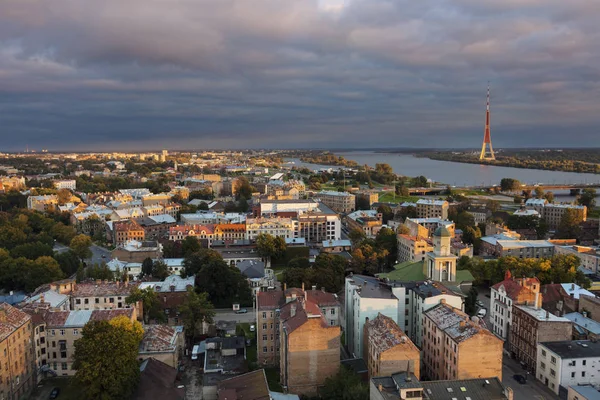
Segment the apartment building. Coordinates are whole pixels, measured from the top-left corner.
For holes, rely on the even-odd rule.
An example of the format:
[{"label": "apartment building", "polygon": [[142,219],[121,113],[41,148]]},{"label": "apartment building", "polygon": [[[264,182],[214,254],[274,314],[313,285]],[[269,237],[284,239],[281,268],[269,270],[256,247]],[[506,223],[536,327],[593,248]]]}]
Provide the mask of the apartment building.
[{"label": "apartment building", "polygon": [[525,208],[537,211],[546,222],[551,230],[557,229],[561,222],[566,210],[573,210],[575,213],[578,220],[587,221],[587,207],[578,205],[568,204],[549,203],[544,199],[528,199],[525,204]]},{"label": "apartment building", "polygon": [[125,262],[133,262],[142,263],[144,259],[148,258],[155,259],[162,257],[162,245],[156,241],[129,241],[119,246],[111,252],[111,256]]},{"label": "apartment building", "polygon": [[557,245],[555,248],[555,254],[574,255],[578,257],[581,262],[581,266],[591,273],[597,274],[600,273],[600,256],[597,249],[591,247],[575,245],[573,246],[561,246]]},{"label": "apartment building", "polygon": [[416,209],[418,218],[439,218],[445,221],[448,217],[449,203],[444,200],[420,199],[416,202]]},{"label": "apartment building", "polygon": [[306,293],[306,296],[291,300],[281,307],[280,314],[280,374],[281,384],[286,392],[302,395],[316,395],[319,387],[323,386],[326,379],[335,375],[339,371],[340,363],[340,346],[341,330],[339,325],[331,325],[326,316],[322,312],[320,305],[315,302],[315,298]]},{"label": "apartment building", "polygon": [[36,383],[34,379],[35,371],[35,357],[33,341],[33,328],[30,315],[6,303],[0,303],[0,398],[9,400],[27,398]]},{"label": "apartment building", "polygon": [[299,215],[294,221],[294,238],[304,238],[307,242],[314,243],[319,243],[328,240],[336,240],[341,238],[341,222],[338,215],[332,211],[321,205],[318,211],[312,211]]},{"label": "apartment building", "polygon": [[600,297],[593,296],[587,295],[580,295],[579,302],[578,311],[581,313],[585,312],[587,317],[596,321],[600,323]]},{"label": "apartment building", "polygon": [[72,191],[76,190],[76,180],[72,179],[73,180],[56,180],[53,182],[54,188],[58,190],[63,189],[73,190]]},{"label": "apartment building", "polygon": [[182,241],[189,237],[194,237],[199,240],[204,241],[210,246],[214,238],[214,225],[181,225],[177,226],[169,227],[169,241]]},{"label": "apartment building", "polygon": [[163,205],[171,202],[171,195],[167,193],[151,194],[152,193],[144,195],[141,198],[143,207],[144,206]]},{"label": "apartment building", "polygon": [[438,305],[424,312],[423,327],[423,353],[424,375],[434,380],[446,380],[484,378],[495,378],[502,379],[502,363],[503,341],[487,330],[481,327],[478,322],[471,321],[468,315],[447,305],[443,301]]},{"label": "apartment building", "polygon": [[567,341],[544,342],[539,344],[537,351],[537,373],[536,378],[556,394],[563,398],[568,392],[570,386],[597,384],[600,382],[600,342],[594,341],[565,340]]},{"label": "apartment building", "polygon": [[360,201],[367,202],[370,208],[375,202],[376,204],[379,200],[379,193],[367,191],[361,191],[363,192],[358,192],[354,193],[357,205]]},{"label": "apartment building", "polygon": [[540,282],[538,278],[513,278],[510,271],[506,271],[504,280],[492,286],[490,300],[490,321],[492,325],[492,332],[504,340],[509,340],[510,327],[512,322],[512,311],[513,305],[528,304],[538,308],[542,305],[542,296],[540,293]]},{"label": "apartment building", "polygon": [[455,225],[453,221],[446,220],[439,218],[407,218],[403,224],[409,229],[409,236],[415,236],[421,238],[426,238],[431,237],[438,228],[442,226],[446,227],[454,238],[455,232]]},{"label": "apartment building", "polygon": [[315,195],[315,198],[319,199],[322,203],[326,205],[330,208],[337,213],[348,214],[354,211],[356,206],[356,200],[354,195],[347,192],[327,191],[321,191]]},{"label": "apartment building", "polygon": [[141,241],[145,240],[145,232],[143,228],[139,223],[134,220],[124,220],[113,222],[113,237],[115,245],[121,245],[133,240],[136,241]]},{"label": "apartment building", "polygon": [[571,321],[566,318],[556,316],[543,309],[525,305],[513,305],[512,310],[512,324],[510,327],[509,350],[517,361],[522,362],[525,368],[532,373],[536,374],[537,358],[537,350],[539,342],[559,341],[570,340],[572,336],[572,326]]},{"label": "apartment building", "polygon": [[114,318],[121,316],[125,316],[134,321],[136,317],[134,309],[120,309],[116,310],[88,310],[66,311],[50,311],[44,317],[46,324],[46,344],[47,360],[49,369],[59,376],[71,376],[75,374],[75,369],[73,368],[75,347],[75,342],[81,337],[83,328],[89,321],[109,321]]},{"label": "apartment building", "polygon": [[[195,283],[195,277],[191,276],[183,278],[177,275],[171,275],[163,281],[149,282],[141,282],[138,289],[152,288],[157,293],[158,305],[164,314],[168,325],[176,326],[181,325],[182,321],[180,315],[179,308],[185,301],[187,297],[187,292],[189,288],[193,288]],[[148,322],[157,322],[155,321],[145,321]]]},{"label": "apartment building", "polygon": [[360,210],[351,213],[346,216],[345,221],[349,231],[358,230],[363,232],[367,238],[374,238],[381,229],[382,227],[382,214],[377,212],[376,210]]},{"label": "apartment building", "polygon": [[42,196],[29,196],[27,199],[27,205],[28,209],[30,209],[41,212],[45,212],[52,209],[56,208],[58,205],[58,199],[56,195],[44,195]]},{"label": "apartment building", "polygon": [[426,260],[426,253],[433,251],[433,244],[429,240],[415,236],[411,236],[406,234],[397,234],[398,252],[398,263],[409,261],[413,262]]},{"label": "apartment building", "polygon": [[495,240],[495,246],[493,253],[488,255],[500,257],[505,257],[509,256],[519,258],[549,258],[554,255],[555,247],[551,242],[544,240]]},{"label": "apartment building", "polygon": [[369,373],[369,377],[385,376],[402,371],[412,372],[418,379],[420,375],[420,351],[402,330],[394,320],[379,313],[376,318],[365,323],[363,337],[365,342],[364,347],[366,356],[365,361],[367,365]]},{"label": "apartment building", "polygon": [[241,224],[219,224],[215,225],[214,230],[214,240],[218,240],[223,241],[227,243],[232,243],[236,241],[240,241],[245,239],[246,233],[246,227],[245,222]]},{"label": "apartment building", "polygon": [[336,295],[315,288],[314,286],[312,290],[304,290],[304,288],[293,288],[287,289],[285,286],[283,291],[279,290],[261,292],[257,292],[256,305],[258,361],[259,365],[275,365],[279,364],[280,358],[280,314],[281,308],[286,304],[298,300],[304,302],[308,301],[312,304],[319,308],[323,321],[330,326],[339,326],[340,320],[341,306]]},{"label": "apartment building", "polygon": [[115,281],[102,281],[98,280],[93,283],[79,283],[75,284],[69,294],[71,299],[71,310],[99,310],[134,309],[135,318],[144,314],[141,301],[134,304],[127,304],[125,300],[130,294],[133,288],[138,287],[138,283],[126,281],[125,282]]},{"label": "apartment building", "polygon": [[294,237],[294,225],[291,218],[249,218],[246,222],[246,239],[254,241],[261,234],[268,234],[275,237],[292,238]]},{"label": "apartment building", "polygon": [[375,377],[370,380],[370,400],[464,400],[513,400],[513,392],[511,388],[503,385],[500,379],[496,377],[453,380],[427,381],[419,381],[413,373],[399,372],[389,376]]}]

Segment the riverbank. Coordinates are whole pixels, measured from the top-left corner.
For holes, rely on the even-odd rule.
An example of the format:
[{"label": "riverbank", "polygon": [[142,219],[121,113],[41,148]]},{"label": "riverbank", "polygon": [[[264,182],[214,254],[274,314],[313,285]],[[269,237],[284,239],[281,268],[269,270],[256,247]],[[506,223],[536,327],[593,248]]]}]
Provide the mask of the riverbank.
[{"label": "riverbank", "polygon": [[575,160],[537,160],[526,158],[518,158],[501,156],[497,156],[497,160],[479,160],[474,154],[443,152],[436,152],[434,153],[415,153],[414,156],[427,158],[433,160],[472,164],[536,170],[579,173],[600,174],[600,164],[593,163]]}]

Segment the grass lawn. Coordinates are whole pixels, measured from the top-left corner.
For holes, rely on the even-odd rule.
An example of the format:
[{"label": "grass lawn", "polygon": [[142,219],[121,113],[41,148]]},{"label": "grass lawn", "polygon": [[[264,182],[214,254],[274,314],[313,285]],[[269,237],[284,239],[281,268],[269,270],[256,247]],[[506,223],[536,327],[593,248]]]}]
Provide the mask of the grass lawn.
[{"label": "grass lawn", "polygon": [[587,216],[593,218],[600,218],[600,208],[595,208],[593,209],[588,211]]},{"label": "grass lawn", "polygon": [[257,361],[257,348],[256,344],[252,344],[246,348],[246,357],[249,363],[256,363]]},{"label": "grass lawn", "polygon": [[248,339],[255,339],[256,335],[256,331],[252,332],[251,330],[250,332],[250,323],[239,323],[236,328],[236,332],[238,335],[242,335],[244,336]]},{"label": "grass lawn", "polygon": [[282,392],[283,392],[283,389],[280,383],[280,377],[279,372],[280,374],[279,368],[275,367],[270,367],[272,368],[265,368],[265,372],[269,388],[271,391]]},{"label": "grass lawn", "polygon": [[413,196],[398,196],[397,194],[395,197],[393,192],[382,192],[379,196],[379,202],[394,203],[412,202],[414,203],[419,200],[419,197]]}]

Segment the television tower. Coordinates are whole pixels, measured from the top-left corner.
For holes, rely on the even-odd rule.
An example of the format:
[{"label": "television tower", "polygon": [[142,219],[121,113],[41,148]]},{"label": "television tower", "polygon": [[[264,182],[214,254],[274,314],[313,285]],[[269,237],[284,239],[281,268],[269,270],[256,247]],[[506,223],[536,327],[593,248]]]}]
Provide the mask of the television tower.
[{"label": "television tower", "polygon": [[[487,94],[486,115],[486,119],[484,133],[484,137],[481,151],[479,159],[482,160],[495,160],[495,155],[492,146],[490,128],[490,88],[488,82]],[[486,144],[489,148],[489,152],[486,152]]]}]

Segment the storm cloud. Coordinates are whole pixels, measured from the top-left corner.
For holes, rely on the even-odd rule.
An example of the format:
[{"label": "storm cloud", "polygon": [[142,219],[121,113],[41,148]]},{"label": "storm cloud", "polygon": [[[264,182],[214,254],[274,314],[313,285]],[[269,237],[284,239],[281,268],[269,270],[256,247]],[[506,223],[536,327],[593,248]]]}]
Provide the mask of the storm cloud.
[{"label": "storm cloud", "polygon": [[420,1],[396,0],[26,0],[1,0],[0,5],[0,130],[3,150],[20,150],[25,147],[81,150],[226,147],[238,148],[263,147],[476,147],[482,138],[487,81],[492,83],[492,136],[496,147],[537,146],[587,146],[596,143],[600,121],[600,7],[592,0],[442,0]]}]

